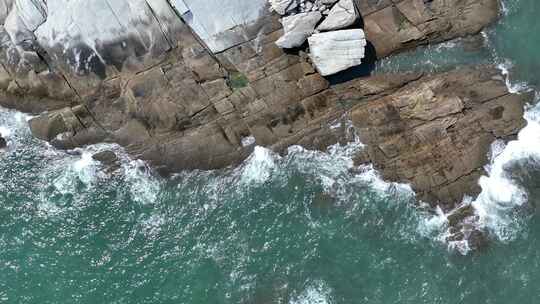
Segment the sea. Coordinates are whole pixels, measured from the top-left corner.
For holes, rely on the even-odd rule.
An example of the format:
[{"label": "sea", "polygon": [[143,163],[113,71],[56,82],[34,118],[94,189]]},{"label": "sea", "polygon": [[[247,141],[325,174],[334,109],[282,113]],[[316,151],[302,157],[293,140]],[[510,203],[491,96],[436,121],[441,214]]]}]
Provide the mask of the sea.
[{"label": "sea", "polygon": [[[443,211],[426,208],[418,201],[409,185],[384,181],[372,166],[354,166],[351,156],[365,147],[360,141],[331,146],[325,151],[311,151],[298,146],[289,147],[287,155],[278,155],[263,147],[256,147],[251,156],[238,166],[212,171],[184,171],[167,178],[160,177],[145,162],[130,157],[121,147],[111,144],[99,144],[69,151],[58,150],[32,136],[28,127],[29,115],[0,108],[0,133],[7,139],[8,147],[0,156],[0,303],[59,303],[118,304],[122,303],[249,304],[527,304],[540,303],[540,215],[536,208],[540,200],[540,103],[535,100],[526,106],[525,115],[528,124],[512,142],[493,142],[485,175],[478,181],[482,188],[480,196],[464,198],[463,204],[472,204],[478,219],[476,224],[489,235],[488,246],[480,251],[471,251],[467,242],[446,242],[448,221]],[[424,47],[377,62],[374,73],[414,71],[441,72],[461,66],[492,64],[500,70],[510,91],[517,93],[540,92],[540,0],[503,0],[500,19],[477,36]],[[112,174],[91,157],[95,152],[113,149],[119,157],[121,167]]]}]

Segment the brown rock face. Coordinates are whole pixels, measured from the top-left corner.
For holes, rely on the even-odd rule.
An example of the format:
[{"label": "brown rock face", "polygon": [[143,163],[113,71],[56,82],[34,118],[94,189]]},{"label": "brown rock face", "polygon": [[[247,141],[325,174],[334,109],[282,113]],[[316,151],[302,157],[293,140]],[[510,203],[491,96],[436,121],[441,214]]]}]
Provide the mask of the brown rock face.
[{"label": "brown rock face", "polygon": [[476,34],[486,25],[492,22],[497,18],[499,11],[499,2],[490,0],[390,0],[356,0],[357,6],[363,16],[367,38],[374,46],[379,58],[385,57],[392,53],[423,44],[438,42],[461,36]]},{"label": "brown rock face", "polygon": [[[118,59],[95,66],[86,63],[84,71],[70,70],[69,61],[37,47],[22,51],[25,60],[7,60],[22,47],[7,38],[0,48],[0,104],[34,113],[47,112],[30,121],[30,126],[35,135],[61,148],[70,148],[104,141],[120,143],[134,156],[147,160],[162,172],[173,172],[185,169],[208,169],[221,168],[241,161],[250,154],[255,144],[282,151],[294,143],[321,150],[334,143],[347,141],[344,130],[329,128],[330,123],[347,116],[352,119],[363,141],[369,146],[366,161],[372,161],[387,179],[411,183],[422,198],[431,201],[455,202],[463,195],[477,193],[476,180],[485,162],[490,143],[496,138],[508,139],[523,126],[521,96],[510,95],[495,70],[484,67],[432,76],[414,74],[380,75],[332,86],[314,70],[306,54],[286,53],[274,44],[283,33],[277,16],[263,16],[256,38],[217,53],[212,53],[183,20],[172,15],[154,28],[165,26],[174,31],[161,31],[162,38],[148,49],[124,49],[121,42],[99,50]],[[366,0],[356,4],[364,19],[365,31],[380,57],[421,44],[440,41],[477,32],[496,18],[499,0]],[[127,46],[138,45],[127,39]]]},{"label": "brown rock face", "polygon": [[523,106],[530,96],[509,94],[497,71],[491,68],[479,68],[473,69],[462,69],[439,75],[423,77],[406,85],[389,95],[354,107],[351,112],[352,121],[357,128],[362,142],[367,144],[369,159],[387,180],[409,182],[420,198],[426,201],[434,203],[440,202],[450,208],[454,203],[462,200],[464,194],[475,195],[479,193],[478,178],[485,173],[483,168],[486,163],[491,143],[496,139],[508,140],[513,138],[526,123],[523,117]]}]

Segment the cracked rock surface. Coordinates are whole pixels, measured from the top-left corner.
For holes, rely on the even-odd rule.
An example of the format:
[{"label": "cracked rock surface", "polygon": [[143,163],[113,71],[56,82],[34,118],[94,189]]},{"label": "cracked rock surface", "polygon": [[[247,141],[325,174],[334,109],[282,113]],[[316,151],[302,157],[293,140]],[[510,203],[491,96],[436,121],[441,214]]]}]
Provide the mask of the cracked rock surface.
[{"label": "cracked rock surface", "polygon": [[[267,0],[260,8],[248,9],[262,16],[249,26],[230,26],[231,18],[213,24],[211,15],[203,15],[204,9],[189,5],[190,1],[142,0],[95,0],[92,10],[75,1],[50,0],[44,1],[0,2],[0,101],[1,105],[38,115],[30,123],[34,135],[60,148],[72,148],[105,141],[119,143],[134,156],[148,161],[162,173],[190,169],[208,169],[221,168],[243,161],[258,144],[281,152],[294,143],[315,149],[324,149],[331,144],[350,140],[342,128],[332,129],[330,124],[344,117],[352,120],[368,150],[356,158],[360,162],[372,162],[387,179],[411,183],[421,198],[429,202],[444,201],[449,207],[465,194],[473,195],[478,192],[477,179],[486,163],[486,152],[494,139],[510,140],[524,124],[521,107],[528,96],[509,94],[502,79],[492,67],[477,67],[435,75],[404,74],[394,75],[377,75],[332,86],[313,66],[309,54],[285,52],[275,44],[284,32],[276,13],[269,13]],[[375,46],[380,57],[421,44],[440,41],[477,32],[497,16],[498,0],[435,0],[425,3],[421,0],[389,1],[355,1],[365,23],[365,35]],[[220,35],[199,36],[197,25],[228,24],[212,33],[227,32],[218,52],[209,47]],[[230,9],[222,11],[225,17],[234,8],[253,8],[253,2],[225,0]],[[343,56],[326,47],[327,58]]]}]

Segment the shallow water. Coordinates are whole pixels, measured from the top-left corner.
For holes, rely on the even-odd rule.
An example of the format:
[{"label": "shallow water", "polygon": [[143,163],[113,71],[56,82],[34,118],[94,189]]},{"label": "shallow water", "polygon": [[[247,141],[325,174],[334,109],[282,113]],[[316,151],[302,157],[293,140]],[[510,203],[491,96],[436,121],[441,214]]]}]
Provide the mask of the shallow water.
[{"label": "shallow water", "polygon": [[[58,151],[31,137],[26,125],[27,116],[6,110],[0,111],[0,132],[8,136],[9,150],[0,156],[0,303],[300,303],[304,304],[349,303],[536,303],[540,290],[540,221],[537,215],[515,206],[535,203],[538,199],[540,144],[540,107],[531,106],[527,111],[528,127],[508,146],[494,145],[493,161],[482,181],[484,191],[478,199],[470,198],[494,240],[485,252],[465,255],[440,240],[444,234],[444,216],[434,216],[413,207],[414,197],[407,185],[384,183],[371,168],[352,168],[350,152],[363,148],[359,142],[342,147],[331,147],[326,154],[292,147],[286,157],[280,157],[262,147],[240,166],[224,170],[184,172],[168,180],[158,178],[142,162],[131,160],[116,146],[98,145],[68,154]],[[460,40],[426,48],[379,62],[376,72],[407,70],[443,71],[460,64],[495,63],[507,71],[512,89],[521,90],[539,85],[540,77],[535,66],[540,65],[536,50],[540,48],[536,12],[540,12],[540,3],[535,0],[504,1],[506,14],[496,25],[485,31],[480,45]],[[122,166],[117,174],[107,175],[89,155],[102,149],[114,149],[121,156]],[[521,183],[510,178],[506,166],[520,167]]]}]

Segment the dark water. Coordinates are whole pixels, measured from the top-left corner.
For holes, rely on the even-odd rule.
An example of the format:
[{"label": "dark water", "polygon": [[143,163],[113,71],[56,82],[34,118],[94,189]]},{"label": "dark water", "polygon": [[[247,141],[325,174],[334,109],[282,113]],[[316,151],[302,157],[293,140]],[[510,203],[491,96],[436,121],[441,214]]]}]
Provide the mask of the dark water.
[{"label": "dark water", "polygon": [[[530,107],[527,112],[528,126],[516,141],[505,147],[495,144],[490,176],[482,179],[483,194],[472,200],[485,226],[490,230],[494,241],[485,252],[466,255],[466,244],[447,244],[441,241],[445,232],[444,216],[432,216],[411,206],[414,198],[406,185],[384,183],[370,167],[351,170],[350,152],[362,148],[358,142],[344,147],[333,147],[326,153],[307,151],[294,146],[287,157],[281,158],[260,147],[241,167],[211,172],[185,172],[168,181],[158,178],[140,162],[130,160],[116,147],[122,157],[122,167],[116,175],[107,175],[90,157],[91,153],[112,146],[99,145],[82,150],[82,155],[67,155],[31,138],[23,115],[7,111],[0,112],[1,133],[8,135],[9,150],[0,157],[0,303],[310,303],[415,303],[538,303],[540,295],[540,219],[535,213],[516,211],[515,207],[536,201],[540,152],[540,108]],[[418,70],[444,70],[461,64],[490,63],[499,65],[508,72],[513,89],[534,88],[539,82],[540,24],[537,20],[540,4],[537,0],[509,0],[505,2],[506,15],[477,41],[460,40],[398,56],[378,64],[377,71]],[[520,180],[511,180],[505,169],[513,163],[514,173]]]}]

